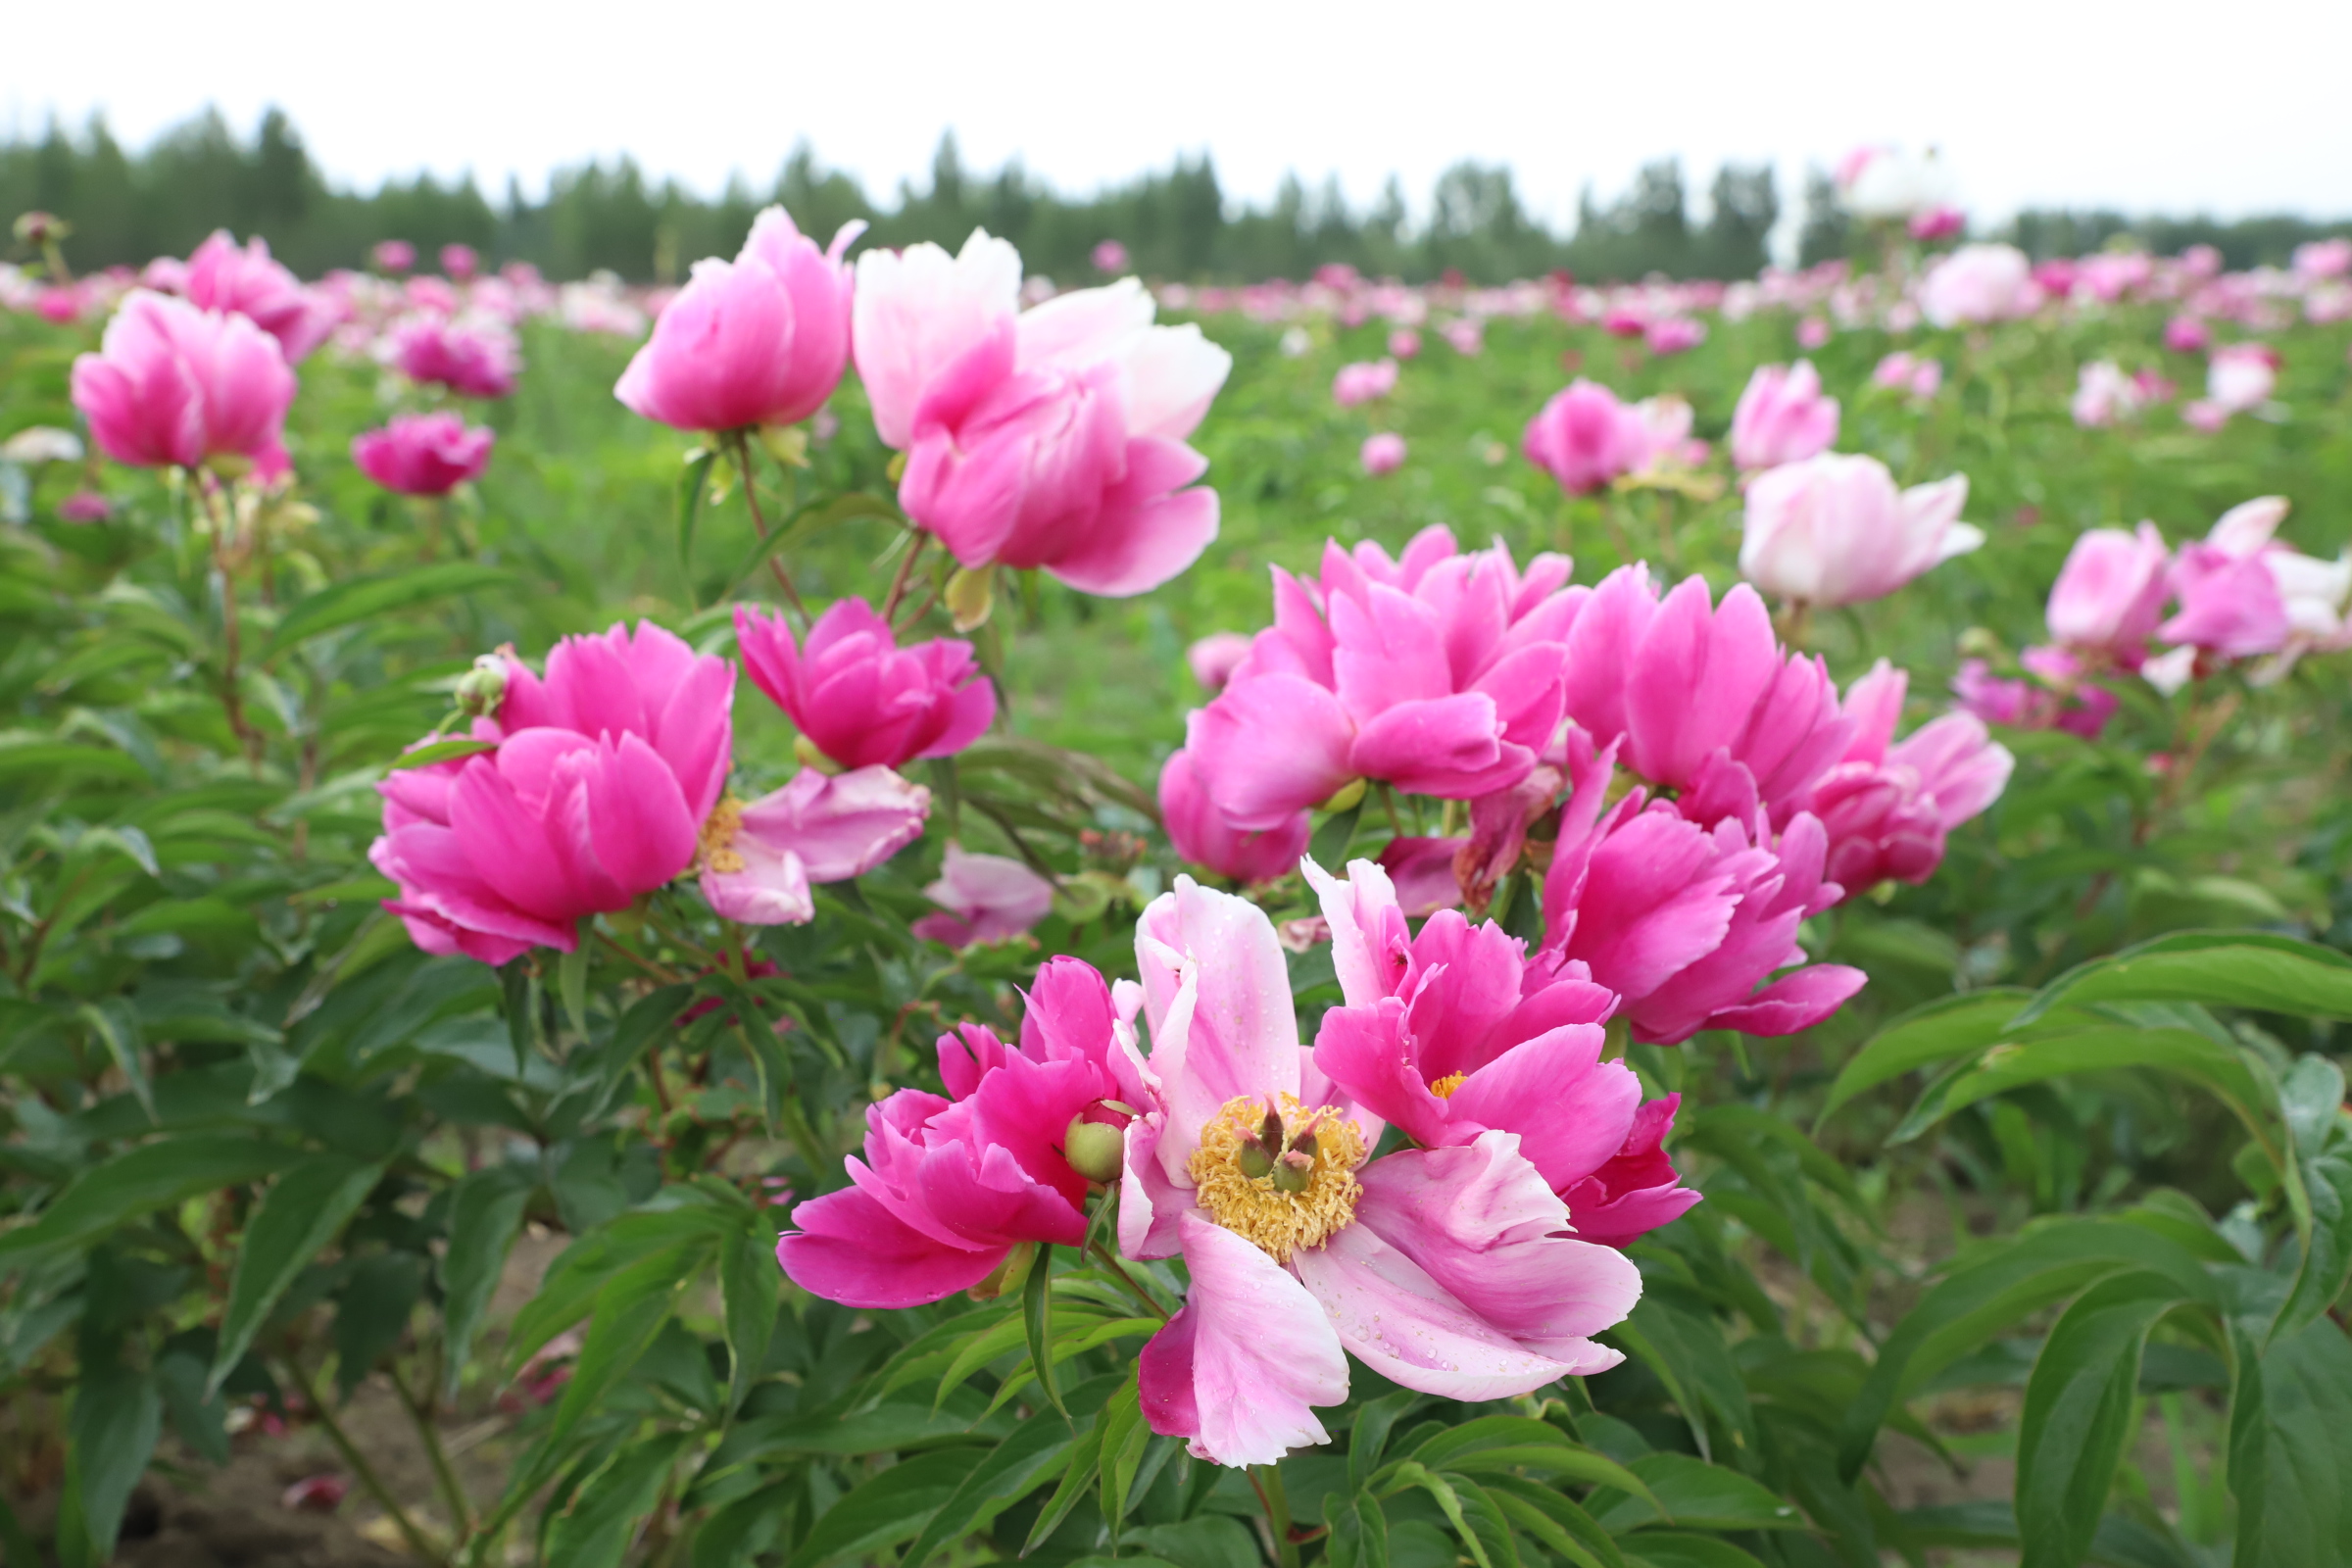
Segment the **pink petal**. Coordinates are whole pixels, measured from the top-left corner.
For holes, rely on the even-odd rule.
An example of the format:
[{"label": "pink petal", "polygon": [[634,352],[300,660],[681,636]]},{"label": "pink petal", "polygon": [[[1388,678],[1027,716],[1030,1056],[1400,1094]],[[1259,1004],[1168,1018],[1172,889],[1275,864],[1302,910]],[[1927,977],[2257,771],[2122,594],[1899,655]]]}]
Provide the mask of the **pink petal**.
[{"label": "pink petal", "polygon": [[1189,1349],[1192,1431],[1170,1431],[1154,1421],[1154,1430],[1190,1438],[1195,1454],[1230,1466],[1274,1463],[1292,1449],[1330,1441],[1311,1406],[1340,1403],[1348,1394],[1348,1368],[1340,1338],[1309,1291],[1253,1245],[1194,1212],[1180,1222],[1184,1256],[1192,1281],[1185,1311],[1194,1320],[1161,1348],[1153,1374],[1155,1418],[1180,1421],[1188,1412],[1170,1391]]},{"label": "pink petal", "polygon": [[792,1214],[796,1229],[778,1239],[777,1260],[788,1277],[810,1293],[850,1306],[870,1309],[893,1309],[929,1303],[979,1284],[1004,1261],[1008,1249],[1002,1247],[967,1249],[953,1247],[910,1229],[868,1194],[853,1186],[800,1204]]}]

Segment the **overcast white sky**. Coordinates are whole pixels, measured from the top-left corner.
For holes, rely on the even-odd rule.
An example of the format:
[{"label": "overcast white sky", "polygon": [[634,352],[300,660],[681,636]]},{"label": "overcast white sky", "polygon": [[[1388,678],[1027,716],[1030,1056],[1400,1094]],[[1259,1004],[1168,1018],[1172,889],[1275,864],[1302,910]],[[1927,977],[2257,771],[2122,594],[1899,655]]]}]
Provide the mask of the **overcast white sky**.
[{"label": "overcast white sky", "polygon": [[1785,208],[1797,202],[1802,172],[1865,140],[1939,146],[1972,212],[1993,220],[2026,205],[2098,204],[2137,211],[2352,215],[2352,0],[2145,0],[2137,5],[2052,0],[1571,3],[1191,1],[1151,5],[936,3],[517,3],[108,0],[102,5],[19,5],[0,55],[0,130],[36,131],[53,109],[74,123],[95,108],[133,145],[212,102],[246,131],[270,103],[286,108],[330,176],[368,185],[385,174],[473,172],[495,195],[512,172],[536,191],[550,167],[626,151],[648,169],[713,192],[736,170],[764,185],[800,138],[886,200],[903,176],[922,180],[942,128],[956,130],[969,168],[992,169],[1013,155],[1065,190],[1084,191],[1206,148],[1229,194],[1262,200],[1290,169],[1316,182],[1332,172],[1361,204],[1395,172],[1418,209],[1442,168],[1465,156],[1511,165],[1533,208],[1555,220],[1572,215],[1581,186],[1612,197],[1645,159],[1679,152],[1694,189],[1725,160],[1779,162]]}]

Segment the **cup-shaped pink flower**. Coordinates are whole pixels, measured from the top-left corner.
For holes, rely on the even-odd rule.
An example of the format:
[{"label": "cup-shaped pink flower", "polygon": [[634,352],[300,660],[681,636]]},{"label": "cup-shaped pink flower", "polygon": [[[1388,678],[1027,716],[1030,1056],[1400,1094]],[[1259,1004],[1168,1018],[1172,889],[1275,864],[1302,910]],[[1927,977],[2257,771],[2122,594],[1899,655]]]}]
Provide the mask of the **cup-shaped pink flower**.
[{"label": "cup-shaped pink flower", "polygon": [[1072,1165],[1062,1143],[1070,1122],[1110,1101],[1133,1105],[1147,1099],[1135,1060],[1131,1030],[1100,974],[1078,959],[1061,957],[1044,964],[1028,996],[1018,1047],[1009,1049],[988,1028],[969,1024],[938,1041],[938,1060],[947,1098],[908,1088],[868,1108],[864,1158],[846,1161],[852,1186],[797,1205],[776,1253],[786,1275],[811,1293],[854,1307],[883,1309],[928,1303],[981,1284],[1022,1243],[1083,1244],[1090,1179]]},{"label": "cup-shaped pink flower", "polygon": [[2267,402],[2275,389],[2279,359],[2275,350],[2261,343],[2234,343],[2214,350],[2208,362],[2207,394],[2208,402],[2229,414],[2249,412]]},{"label": "cup-shaped pink flower", "polygon": [[1908,678],[1883,659],[1845,692],[1844,707],[1856,729],[1845,757],[1815,787],[1807,808],[1819,818],[1830,841],[1824,873],[1853,898],[1889,879],[1924,883],[1941,861],[1947,831],[1983,812],[2001,794],[2015,766],[2012,753],[1990,740],[1981,719],[1971,712],[1944,713],[1897,744],[1892,741]]},{"label": "cup-shaped pink flower", "polygon": [[383,831],[368,858],[401,891],[385,906],[401,916],[418,946],[436,955],[461,952],[496,964],[540,944],[571,952],[582,916],[618,910],[684,872],[696,858],[701,827],[718,803],[730,760],[734,670],[721,660],[697,656],[681,639],[650,623],[559,642],[542,679],[510,656],[497,721],[477,721],[474,737],[496,743],[493,752],[392,773],[377,787],[385,800]]},{"label": "cup-shaped pink flower", "polygon": [[1319,584],[1275,572],[1275,619],[1223,693],[1195,718],[1188,747],[1216,805],[1237,827],[1279,828],[1357,778],[1384,780],[1406,792],[1470,800],[1523,779],[1558,724],[1563,637],[1582,594],[1562,591],[1569,567],[1564,557],[1540,557],[1523,576],[1502,547],[1463,556],[1446,530],[1435,526],[1416,537],[1397,562],[1368,541],[1351,554],[1327,542]]},{"label": "cup-shaped pink flower", "polygon": [[1821,607],[1844,606],[1885,597],[1942,562],[1978,549],[1985,538],[1981,530],[1958,519],[1969,490],[1962,474],[1900,491],[1886,466],[1872,457],[1824,454],[1757,475],[1747,490],[1740,563],[1742,575],[1768,595]]},{"label": "cup-shaped pink flower", "polygon": [[1642,331],[1645,346],[1653,355],[1666,356],[1687,352],[1706,340],[1707,329],[1704,323],[1692,317],[1674,315],[1649,319],[1644,325]]},{"label": "cup-shaped pink flower", "polygon": [[662,311],[650,338],[635,354],[614,389],[617,399],[640,416],[683,429],[717,431],[793,423],[813,414],[837,386],[850,355],[853,286],[843,254],[865,226],[857,220],[842,226],[825,252],[801,235],[781,206],[761,212],[736,260],[708,259],[695,264],[689,282]]},{"label": "cup-shaped pink flower", "polygon": [[370,262],[377,270],[394,274],[406,272],[416,265],[416,253],[414,245],[406,240],[388,239],[376,243],[370,250]]},{"label": "cup-shaped pink flower", "polygon": [[278,341],[289,366],[305,360],[333,330],[334,311],[314,298],[294,274],[272,259],[266,239],[256,235],[241,249],[225,229],[216,231],[190,256],[179,291],[197,309],[244,315]]},{"label": "cup-shaped pink flower", "polygon": [[252,464],[282,454],[281,432],[298,384],[277,341],[245,316],[201,310],[182,300],[134,289],[108,324],[98,353],[80,355],[72,367],[72,397],[102,452],[131,466],[193,468],[210,461]]},{"label": "cup-shaped pink flower", "polygon": [[461,283],[472,280],[479,270],[479,256],[473,247],[460,243],[451,243],[443,246],[438,254],[442,270],[452,279]]},{"label": "cup-shaped pink flower", "polygon": [[1764,365],[1754,370],[1735,409],[1731,432],[1731,449],[1736,464],[1743,470],[1759,470],[1804,460],[1828,449],[1836,439],[1839,425],[1838,400],[1823,395],[1818,373],[1809,361],[1799,361],[1792,366]]},{"label": "cup-shaped pink flower", "polygon": [[1359,451],[1359,462],[1363,472],[1369,476],[1384,476],[1403,466],[1407,453],[1404,437],[1394,432],[1378,432],[1366,438]]},{"label": "cup-shaped pink flower", "polygon": [[871,764],[835,775],[806,767],[781,789],[749,804],[723,797],[703,826],[700,844],[701,889],[722,918],[758,925],[806,923],[814,917],[813,885],[848,880],[874,869],[920,836],[929,808],[929,792],[884,766]]},{"label": "cup-shaped pink flower", "polygon": [[1570,494],[1583,495],[1601,489],[1617,478],[1643,468],[1688,436],[1688,409],[1685,405],[1680,432],[1620,401],[1610,389],[1580,378],[1547,401],[1524,432],[1522,450],[1529,461],[1550,473]]},{"label": "cup-shaped pink flower", "polygon": [[511,396],[522,366],[512,331],[494,320],[458,321],[427,313],[397,322],[379,346],[380,354],[391,367],[416,383],[443,385],[461,396],[489,399]]},{"label": "cup-shaped pink flower", "polygon": [[1235,669],[1248,658],[1251,648],[1251,639],[1242,633],[1222,631],[1198,639],[1188,647],[1186,654],[1187,664],[1196,682],[1211,696],[1221,692],[1228,683]]},{"label": "cup-shaped pink flower", "polygon": [[909,518],[938,537],[964,567],[1036,567],[1084,592],[1123,598],[1155,587],[1187,567],[1217,534],[1215,491],[1196,485],[1207,462],[1187,444],[1230,368],[1230,356],[1192,327],[1156,327],[1152,298],[1136,279],[1065,294],[1020,313],[1020,263],[1011,247],[977,230],[956,259],[929,243],[858,258],[853,351],[883,441],[907,455],[898,496]]},{"label": "cup-shaped pink flower", "polygon": [[1129,1124],[1119,1221],[1121,1249],[1133,1258],[1183,1256],[1192,1280],[1184,1307],[1145,1348],[1139,1367],[1144,1412],[1154,1431],[1187,1438],[1195,1455],[1232,1466],[1274,1462],[1292,1447],[1328,1441],[1314,1408],[1346,1397],[1348,1352],[1399,1385],[1456,1399],[1500,1398],[1615,1364],[1621,1356],[1589,1337],[1622,1319],[1640,1296],[1640,1273],[1619,1253],[1569,1235],[1569,1213],[1510,1133],[1489,1130],[1460,1147],[1405,1151],[1371,1159],[1383,1124],[1327,1083],[1300,1051],[1283,954],[1266,915],[1252,905],[1181,879],[1138,922],[1138,957],[1152,1041],[1145,1114]]},{"label": "cup-shaped pink flower", "polygon": [[1998,322],[2030,315],[2042,304],[2042,291],[2033,278],[2031,263],[2022,251],[2005,244],[1973,244],[1960,247],[1932,265],[1918,288],[1919,308],[1938,327]]},{"label": "cup-shaped pink flower", "polygon": [[804,650],[784,616],[738,605],[735,620],[746,671],[823,755],[844,767],[900,766],[918,759],[947,757],[962,751],[987,730],[996,715],[995,689],[980,671],[969,643],[943,638],[901,650],[888,622],[860,599],[838,600],[812,624]]},{"label": "cup-shaped pink flower", "polygon": [[1235,827],[1216,807],[1202,783],[1190,751],[1179,748],[1162,767],[1156,792],[1163,824],[1173,847],[1184,859],[1240,883],[1257,883],[1280,879],[1296,868],[1312,832],[1309,814],[1302,810],[1279,826],[1263,831]]},{"label": "cup-shaped pink flower", "polygon": [[2195,353],[2204,351],[2211,343],[2211,330],[2202,318],[2192,315],[2183,314],[2168,319],[2163,336],[2164,347],[2176,353]]},{"label": "cup-shaped pink flower", "polygon": [[352,440],[353,461],[368,478],[393,493],[415,496],[441,496],[478,476],[486,468],[496,437],[488,427],[467,427],[456,413],[445,412],[396,416],[385,428],[364,432]]},{"label": "cup-shaped pink flower", "polygon": [[1017,858],[966,853],[953,840],[946,847],[941,876],[923,891],[942,909],[918,918],[910,928],[915,936],[956,948],[1000,942],[1024,934],[1051,911],[1054,885]]},{"label": "cup-shaped pink flower", "polygon": [[2080,655],[2099,657],[2125,667],[2135,667],[2160,619],[2170,589],[2167,577],[2171,552],[2153,522],[2142,521],[2135,532],[2093,528],[2077,537],[2046,604],[2046,622],[2053,640]]},{"label": "cup-shaped pink flower", "polygon": [[1343,366],[1334,377],[1333,398],[1343,408],[1356,407],[1389,395],[1396,386],[1399,376],[1399,368],[1395,358],[1385,358],[1376,362],[1357,362]]}]

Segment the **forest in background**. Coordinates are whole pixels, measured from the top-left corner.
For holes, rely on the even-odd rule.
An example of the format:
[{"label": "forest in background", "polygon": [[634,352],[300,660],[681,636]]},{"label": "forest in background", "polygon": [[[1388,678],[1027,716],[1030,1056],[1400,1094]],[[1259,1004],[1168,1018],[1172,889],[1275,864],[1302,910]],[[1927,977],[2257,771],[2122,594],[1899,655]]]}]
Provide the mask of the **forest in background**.
[{"label": "forest in background", "polygon": [[[1094,247],[1116,238],[1143,274],[1211,281],[1302,276],[1329,263],[1420,282],[1450,272],[1488,284],[1565,269],[1587,280],[1751,276],[1765,265],[1782,199],[1771,165],[1724,165],[1698,205],[1673,157],[1643,167],[1631,189],[1604,203],[1586,191],[1573,231],[1559,234],[1524,207],[1508,168],[1463,161],[1440,176],[1425,212],[1413,215],[1396,178],[1369,209],[1351,207],[1334,179],[1312,188],[1293,175],[1263,207],[1229,198],[1205,153],[1086,196],[1056,192],[1015,161],[991,173],[966,169],[952,133],[943,136],[925,188],[905,181],[887,204],[801,144],[764,188],[739,177],[714,199],[641,171],[632,161],[589,162],[557,172],[538,200],[512,181],[504,194],[421,173],[364,193],[330,183],[285,114],[271,109],[248,140],[210,109],[138,150],[125,149],[97,118],[76,132],[53,121],[42,135],[0,142],[0,212],[50,211],[74,225],[71,256],[85,269],[185,254],[217,226],[268,237],[275,254],[305,276],[362,264],[372,243],[397,237],[424,249],[465,242],[495,264],[519,259],[565,279],[605,269],[632,281],[677,281],[695,258],[733,252],[760,207],[781,201],[807,231],[824,237],[852,218],[869,221],[874,242],[898,246],[928,239],[955,246],[977,224],[1014,242],[1035,271],[1074,281],[1091,275]],[[2295,245],[2352,225],[2286,215],[2236,220],[2132,216],[2110,211],[2025,211],[2002,233],[2036,257],[2091,252],[2121,237],[2167,255],[2198,242],[2216,246],[2232,269],[2285,262]],[[1844,255],[1854,238],[1824,172],[1806,176],[1798,259],[1806,264]]]}]

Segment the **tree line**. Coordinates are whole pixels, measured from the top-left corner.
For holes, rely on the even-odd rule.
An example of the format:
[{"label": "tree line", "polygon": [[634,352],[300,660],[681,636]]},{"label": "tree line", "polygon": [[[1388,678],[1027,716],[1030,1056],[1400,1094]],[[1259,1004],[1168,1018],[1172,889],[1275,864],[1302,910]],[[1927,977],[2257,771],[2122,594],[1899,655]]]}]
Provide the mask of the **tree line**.
[{"label": "tree line", "polygon": [[[0,215],[43,209],[74,225],[69,256],[84,269],[184,254],[216,227],[268,237],[274,253],[303,275],[362,265],[377,240],[407,239],[428,257],[445,243],[467,243],[492,263],[526,260],[556,278],[608,270],[634,281],[674,281],[699,257],[733,253],[759,208],[777,200],[820,239],[852,218],[868,221],[874,242],[896,246],[928,239],[955,247],[976,225],[1013,241],[1033,270],[1071,281],[1090,277],[1095,247],[1115,238],[1146,275],[1230,281],[1302,276],[1329,263],[1420,282],[1449,273],[1494,283],[1564,269],[1587,280],[1752,276],[1763,265],[1782,204],[1771,166],[1723,166],[1697,218],[1678,159],[1654,161],[1612,202],[1585,192],[1572,232],[1558,234],[1526,208],[1507,168],[1463,161],[1441,175],[1424,218],[1413,219],[1396,178],[1369,208],[1351,207],[1334,178],[1312,188],[1293,175],[1263,206],[1228,198],[1205,153],[1085,197],[1056,192],[1014,161],[992,173],[966,169],[952,132],[942,138],[925,187],[905,181],[886,205],[802,143],[763,189],[739,176],[715,199],[648,175],[627,158],[560,170],[537,200],[514,182],[494,197],[469,176],[445,181],[423,173],[362,192],[329,183],[285,114],[271,109],[247,140],[210,109],[136,151],[123,148],[98,117],[75,132],[53,120],[42,135],[0,141]],[[2128,217],[2119,213],[2025,212],[2007,234],[2036,256],[2082,253],[2123,237],[2167,252],[2210,242],[2235,267],[2283,262],[2297,242],[2345,228],[2286,216],[2231,221]],[[1858,240],[1838,211],[1828,176],[1815,170],[1807,178],[1799,251],[1806,264],[1845,254]]]}]

